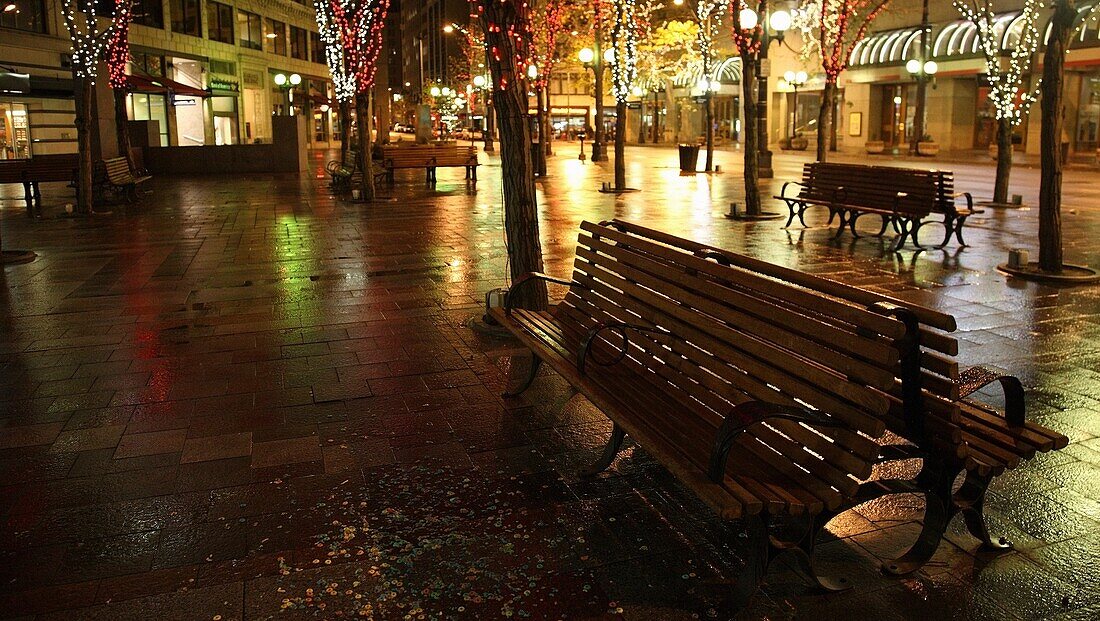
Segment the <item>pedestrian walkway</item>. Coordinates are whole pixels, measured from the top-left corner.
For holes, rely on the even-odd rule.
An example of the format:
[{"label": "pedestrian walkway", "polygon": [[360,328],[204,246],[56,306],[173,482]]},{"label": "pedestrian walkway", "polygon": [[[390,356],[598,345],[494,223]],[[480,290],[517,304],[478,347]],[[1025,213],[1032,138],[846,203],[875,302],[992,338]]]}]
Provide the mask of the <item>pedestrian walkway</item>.
[{"label": "pedestrian walkway", "polygon": [[[0,617],[38,619],[598,618],[659,619],[722,618],[721,599],[740,566],[736,524],[721,525],[640,449],[626,450],[606,477],[580,481],[575,472],[597,455],[611,429],[605,417],[548,373],[521,399],[500,399],[517,345],[469,329],[487,290],[507,284],[498,156],[486,157],[475,189],[458,170],[441,170],[434,188],[411,170],[373,204],[344,203],[326,193],[322,154],[314,154],[315,174],[303,176],[157,178],[141,204],[93,219],[61,219],[67,189],[43,187],[47,218],[30,221],[4,185],[0,215],[4,246],[35,249],[36,262],[3,268],[0,286]],[[719,153],[722,175],[680,175],[674,149],[628,149],[627,181],[643,191],[618,197],[596,191],[612,175],[609,163],[582,162],[563,144],[538,185],[546,271],[563,277],[571,271],[578,222],[616,217],[938,307],[959,317],[963,363],[991,364],[1020,376],[1029,390],[1029,416],[1070,436],[1071,445],[996,480],[987,503],[994,527],[1017,545],[1000,557],[980,552],[958,523],[934,560],[917,575],[901,580],[880,575],[877,564],[915,539],[923,509],[918,498],[895,498],[866,505],[835,519],[820,553],[824,571],[846,575],[856,587],[840,595],[816,595],[794,572],[778,567],[743,618],[933,619],[954,618],[1085,620],[1100,617],[1100,374],[1100,288],[1057,289],[1008,280],[993,269],[1013,247],[1036,247],[1036,210],[991,211],[969,221],[967,248],[893,254],[888,240],[840,238],[823,228],[781,230],[781,222],[735,223],[721,216],[744,195],[736,153]],[[1100,266],[1093,248],[1100,225],[1095,173],[1066,173],[1066,260]],[[990,195],[992,166],[954,165],[959,189]],[[797,176],[803,159],[779,154],[769,192]],[[1012,189],[1034,205],[1038,172],[1019,170]]]}]

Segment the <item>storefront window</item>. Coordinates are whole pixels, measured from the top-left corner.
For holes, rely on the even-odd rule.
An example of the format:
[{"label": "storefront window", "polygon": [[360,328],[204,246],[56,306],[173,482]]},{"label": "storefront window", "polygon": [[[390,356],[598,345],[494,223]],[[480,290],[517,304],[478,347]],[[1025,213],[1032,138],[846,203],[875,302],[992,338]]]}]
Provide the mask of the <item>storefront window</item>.
[{"label": "storefront window", "polygon": [[210,40],[215,41],[232,44],[234,41],[234,29],[233,7],[216,2],[210,2],[208,9],[208,36]]},{"label": "storefront window", "polygon": [[29,129],[27,108],[25,104],[0,102],[0,160],[19,159],[25,159],[31,156],[30,152]]},{"label": "storefront window", "polygon": [[255,14],[243,11],[239,11],[237,20],[238,24],[239,40],[241,47],[257,50],[263,49],[263,41],[262,22],[260,16]]},{"label": "storefront window", "polygon": [[214,139],[216,145],[230,145],[239,143],[238,126],[237,97],[219,97],[211,97],[211,105],[213,116]]},{"label": "storefront window", "polygon": [[138,73],[151,76],[164,76],[165,61],[163,56],[138,53],[131,53],[131,73]]},{"label": "storefront window", "polygon": [[157,120],[160,137],[160,146],[169,146],[167,116],[167,111],[164,95],[160,95],[140,93],[134,93],[127,97],[131,120]]},{"label": "storefront window", "polygon": [[1094,151],[1099,146],[1100,122],[1100,77],[1084,77],[1082,81],[1081,95],[1074,147],[1076,151]]},{"label": "storefront window", "polygon": [[199,0],[171,0],[172,32],[194,36],[201,36],[201,10]]},{"label": "storefront window", "polygon": [[308,60],[308,50],[307,43],[308,39],[306,30],[292,26],[290,28],[290,49],[292,58]]},{"label": "storefront window", "polygon": [[272,54],[287,55],[286,26],[283,22],[267,18],[265,21],[265,28],[264,51]]},{"label": "storefront window", "polygon": [[131,11],[133,16],[132,23],[151,27],[160,28],[164,28],[163,15],[163,6],[161,0],[134,0]]},{"label": "storefront window", "polygon": [[[46,33],[46,15],[45,0],[3,0],[3,11],[0,11],[0,27],[38,33]],[[7,6],[16,7],[8,11]]]}]

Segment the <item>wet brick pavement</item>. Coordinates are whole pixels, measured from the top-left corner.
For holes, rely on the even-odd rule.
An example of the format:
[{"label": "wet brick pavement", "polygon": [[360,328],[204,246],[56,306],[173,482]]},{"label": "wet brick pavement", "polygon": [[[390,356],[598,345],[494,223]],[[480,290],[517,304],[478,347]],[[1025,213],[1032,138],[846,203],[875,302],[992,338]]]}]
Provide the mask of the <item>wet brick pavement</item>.
[{"label": "wet brick pavement", "polygon": [[[480,185],[472,192],[458,170],[442,171],[434,189],[411,172],[374,205],[348,204],[330,197],[321,176],[158,178],[141,206],[81,221],[58,218],[67,190],[46,186],[47,219],[25,219],[12,186],[1,187],[3,244],[37,250],[35,263],[3,268],[0,299],[0,616],[27,619],[574,618],[679,619],[722,618],[721,597],[740,566],[736,525],[720,524],[641,450],[626,450],[608,476],[582,482],[574,472],[596,455],[610,427],[603,416],[548,373],[521,399],[501,400],[515,344],[478,335],[466,326],[486,290],[506,284],[497,158],[484,156]],[[918,499],[900,496],[838,516],[820,553],[825,569],[848,576],[857,587],[840,595],[817,595],[791,570],[778,566],[743,617],[899,619],[1096,619],[1100,610],[1100,288],[1056,289],[1007,280],[992,269],[1012,247],[1034,247],[1035,210],[992,211],[971,220],[968,248],[894,255],[876,238],[830,242],[826,229],[781,231],[779,223],[736,224],[720,217],[740,194],[735,153],[719,153],[723,175],[679,176],[673,149],[631,148],[628,177],[645,191],[617,198],[595,192],[609,170],[574,159],[575,145],[561,145],[541,188],[542,235],[549,273],[568,275],[578,221],[620,217],[943,308],[960,318],[963,363],[991,364],[1020,375],[1029,389],[1029,416],[1071,436],[1072,444],[996,480],[989,501],[991,522],[1016,544],[1016,551],[998,556],[981,553],[957,523],[932,563],[907,580],[884,577],[876,565],[914,539],[923,509]],[[1073,169],[1066,178],[1067,259],[1096,266],[1098,173]],[[955,165],[959,187],[988,197],[992,169],[985,165]],[[796,175],[802,159],[780,154],[772,190]],[[1014,190],[1035,202],[1037,171],[1015,170]]]}]

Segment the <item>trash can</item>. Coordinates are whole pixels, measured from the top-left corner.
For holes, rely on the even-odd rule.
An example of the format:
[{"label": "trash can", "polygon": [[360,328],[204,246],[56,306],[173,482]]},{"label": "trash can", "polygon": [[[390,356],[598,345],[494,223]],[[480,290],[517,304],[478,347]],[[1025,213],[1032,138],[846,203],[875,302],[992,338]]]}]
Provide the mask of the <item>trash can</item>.
[{"label": "trash can", "polygon": [[699,145],[682,144],[678,145],[679,151],[680,168],[681,172],[696,172],[698,159],[699,149]]},{"label": "trash can", "polygon": [[540,141],[534,140],[530,144],[531,150],[531,159],[534,172],[536,176],[546,176],[546,165],[545,154]]}]

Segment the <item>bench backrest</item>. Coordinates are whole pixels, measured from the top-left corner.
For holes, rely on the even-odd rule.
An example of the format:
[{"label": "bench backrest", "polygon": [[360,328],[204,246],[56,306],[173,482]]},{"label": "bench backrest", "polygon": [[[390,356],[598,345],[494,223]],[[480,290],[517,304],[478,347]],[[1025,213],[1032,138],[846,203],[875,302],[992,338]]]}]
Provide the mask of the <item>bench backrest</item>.
[{"label": "bench backrest", "polygon": [[[777,284],[774,280],[736,267],[729,267],[624,229],[584,222],[581,228],[573,277],[582,287],[572,287],[555,312],[562,324],[579,339],[600,322],[617,321],[655,327],[676,336],[630,333],[630,354],[623,361],[654,379],[663,391],[689,411],[717,426],[737,403],[756,400],[813,408],[841,420],[851,430],[835,430],[822,434],[790,421],[779,421],[752,432],[757,441],[781,453],[845,493],[855,493],[855,477],[866,477],[879,446],[872,440],[883,432],[893,403],[890,395],[900,354],[893,341],[905,335],[905,326],[893,317]],[[612,349],[621,343],[613,333],[607,332],[601,346]]]},{"label": "bench backrest", "polygon": [[937,210],[941,199],[942,174],[938,171],[872,166],[815,162],[804,165],[800,196],[810,199],[885,210],[896,210],[900,213],[915,215],[924,215]]},{"label": "bench backrest", "polygon": [[131,172],[127,159],[122,157],[103,159],[103,169],[108,180],[115,185],[128,185],[134,183],[134,178]]},{"label": "bench backrest", "polygon": [[15,159],[13,160],[6,160],[0,161],[0,183],[19,183],[23,181],[26,168],[26,160],[22,159]]},{"label": "bench backrest", "polygon": [[383,147],[383,161],[394,164],[427,165],[434,163],[442,166],[477,165],[477,147],[473,146],[441,145],[416,145],[414,146],[389,146]]},{"label": "bench backrest", "polygon": [[[623,221],[615,220],[608,224],[623,233],[727,263],[735,268],[771,281],[772,285],[821,301],[808,303],[801,308],[808,318],[832,325],[837,323],[839,305],[853,309],[862,309],[885,303],[909,311],[919,326],[919,387],[924,397],[915,400],[921,412],[906,411],[903,404],[905,375],[900,365],[887,363],[885,359],[862,356],[866,362],[890,373],[894,377],[890,387],[884,392],[890,400],[889,411],[883,419],[890,431],[916,443],[929,442],[944,450],[953,450],[951,446],[959,443],[959,367],[954,357],[958,352],[958,340],[949,333],[956,329],[956,321],[951,315],[886,295],[774,264],[741,254],[715,248]],[[847,324],[863,334],[870,334],[868,326],[858,325],[845,318],[840,324]],[[880,332],[876,339],[885,342],[897,336]],[[923,424],[914,428],[912,416],[923,417]]]},{"label": "bench backrest", "polygon": [[79,166],[78,154],[55,154],[53,155],[43,155],[35,156],[27,160],[25,171],[28,180],[37,181],[72,181]]}]

